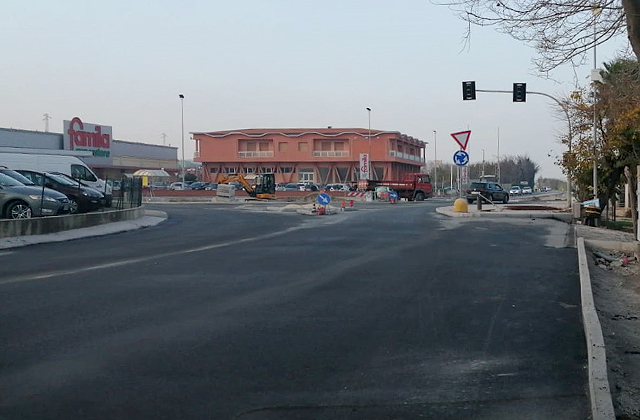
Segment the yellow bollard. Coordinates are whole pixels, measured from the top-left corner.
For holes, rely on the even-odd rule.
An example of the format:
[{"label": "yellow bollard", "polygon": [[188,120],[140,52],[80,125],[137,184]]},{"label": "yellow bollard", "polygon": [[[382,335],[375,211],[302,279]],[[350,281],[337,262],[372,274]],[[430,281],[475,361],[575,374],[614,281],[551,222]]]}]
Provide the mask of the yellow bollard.
[{"label": "yellow bollard", "polygon": [[455,200],[453,207],[454,212],[458,212],[467,213],[468,211],[468,204],[466,199],[459,198]]}]

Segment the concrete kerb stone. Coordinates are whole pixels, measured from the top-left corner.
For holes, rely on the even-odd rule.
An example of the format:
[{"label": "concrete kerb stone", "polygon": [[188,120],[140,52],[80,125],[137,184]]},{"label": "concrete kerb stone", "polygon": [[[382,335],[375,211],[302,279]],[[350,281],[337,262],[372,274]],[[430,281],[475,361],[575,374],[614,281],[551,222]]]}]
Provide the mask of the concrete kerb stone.
[{"label": "concrete kerb stone", "polygon": [[572,223],[572,215],[568,213],[535,212],[515,210],[511,211],[502,210],[498,212],[486,211],[488,212],[470,212],[464,213],[458,212],[454,212],[452,207],[436,207],[436,212],[450,217],[467,218],[511,218],[534,219],[553,219],[568,223]]},{"label": "concrete kerb stone", "polygon": [[581,289],[582,315],[587,347],[589,387],[592,416],[592,420],[616,420],[608,379],[605,344],[601,327],[596,310],[592,291],[584,238],[578,237],[577,242],[579,268]]}]

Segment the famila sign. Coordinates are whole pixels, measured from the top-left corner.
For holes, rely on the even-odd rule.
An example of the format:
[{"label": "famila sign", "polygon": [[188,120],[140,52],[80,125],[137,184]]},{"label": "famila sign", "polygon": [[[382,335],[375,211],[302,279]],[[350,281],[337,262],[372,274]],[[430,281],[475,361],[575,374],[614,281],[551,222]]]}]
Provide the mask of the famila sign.
[{"label": "famila sign", "polygon": [[93,152],[93,157],[100,158],[106,158],[110,157],[110,151],[112,136],[112,127],[84,122],[78,117],[74,117],[71,121],[63,120],[63,137],[64,149],[68,150],[89,151]]}]

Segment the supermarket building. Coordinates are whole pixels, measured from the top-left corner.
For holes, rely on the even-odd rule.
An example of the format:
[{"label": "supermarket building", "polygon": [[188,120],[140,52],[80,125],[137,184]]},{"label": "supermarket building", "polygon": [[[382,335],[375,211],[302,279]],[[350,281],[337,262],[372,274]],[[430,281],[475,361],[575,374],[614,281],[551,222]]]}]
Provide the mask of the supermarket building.
[{"label": "supermarket building", "polygon": [[118,179],[124,174],[130,174],[140,169],[163,169],[173,177],[177,177],[179,170],[176,147],[167,146],[127,141],[113,139],[111,126],[95,124],[84,122],[77,117],[63,123],[63,133],[44,132],[7,128],[0,128],[0,151],[7,152],[74,155],[80,158],[100,177],[104,179]]},{"label": "supermarket building", "polygon": [[425,147],[427,143],[396,131],[371,130],[359,128],[328,128],[320,129],[248,129],[207,132],[191,132],[192,137],[195,142],[194,161],[202,163],[203,181],[214,182],[230,174],[274,173],[277,183],[302,182],[311,182],[323,184],[356,182],[360,179],[387,180],[400,179],[404,173],[420,172],[425,163]]}]

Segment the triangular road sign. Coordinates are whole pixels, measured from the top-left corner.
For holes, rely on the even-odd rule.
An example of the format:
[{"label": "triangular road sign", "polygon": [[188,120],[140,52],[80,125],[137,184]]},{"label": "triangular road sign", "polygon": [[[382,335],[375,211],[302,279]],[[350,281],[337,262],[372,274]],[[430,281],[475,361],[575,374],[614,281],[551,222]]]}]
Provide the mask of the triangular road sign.
[{"label": "triangular road sign", "polygon": [[466,150],[466,149],[469,139],[471,131],[467,130],[468,131],[463,131],[455,133],[450,134],[454,139],[460,146],[462,150]]}]

